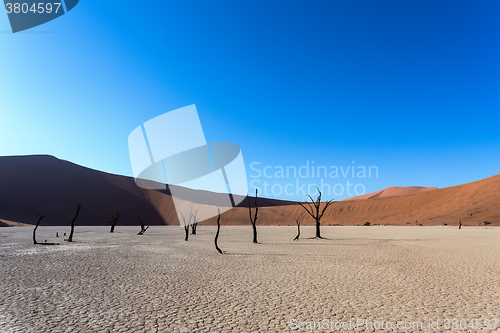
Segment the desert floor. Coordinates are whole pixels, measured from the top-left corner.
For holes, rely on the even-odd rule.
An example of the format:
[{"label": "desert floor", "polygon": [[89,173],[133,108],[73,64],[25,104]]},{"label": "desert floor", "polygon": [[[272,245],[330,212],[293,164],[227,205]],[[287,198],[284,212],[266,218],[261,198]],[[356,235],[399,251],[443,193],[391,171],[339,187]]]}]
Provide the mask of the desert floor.
[{"label": "desert floor", "polygon": [[76,227],[74,243],[64,243],[62,234],[69,228],[40,226],[37,241],[62,242],[59,246],[34,246],[31,242],[33,227],[0,228],[0,332],[263,332],[311,331],[478,332],[500,331],[500,288],[500,228],[474,227],[395,227],[391,226],[353,227],[322,227],[322,234],[329,239],[306,239],[314,235],[314,227],[302,227],[302,239],[293,243],[296,227],[258,227],[260,244],[253,244],[251,228],[222,226],[218,245],[226,252],[223,256],[216,252],[213,242],[215,227],[198,227],[198,235],[190,235],[188,243],[184,241],[184,230],[180,227],[152,227],[142,236],[137,236],[138,228],[117,226],[113,235],[107,227]]}]

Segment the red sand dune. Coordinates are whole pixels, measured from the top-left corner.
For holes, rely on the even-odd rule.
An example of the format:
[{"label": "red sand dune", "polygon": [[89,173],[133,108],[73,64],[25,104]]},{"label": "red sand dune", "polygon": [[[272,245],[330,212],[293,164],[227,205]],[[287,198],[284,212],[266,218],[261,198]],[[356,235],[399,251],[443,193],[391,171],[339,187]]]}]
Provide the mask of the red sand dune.
[{"label": "red sand dune", "polygon": [[438,188],[434,187],[409,186],[407,186],[409,187],[391,187],[375,192],[350,198],[345,199],[341,201],[347,201],[367,199],[394,196],[409,194],[419,192],[421,191],[434,190]]},{"label": "red sand dune", "polygon": [[[459,219],[463,220],[464,225],[472,226],[487,221],[494,225],[500,225],[500,174],[495,176],[467,184],[440,189],[421,191],[402,195],[336,202],[327,210],[322,220],[322,225],[362,225],[366,222],[373,224],[408,225],[458,225]],[[265,207],[259,210],[260,216],[259,220],[260,224],[283,225],[293,225],[297,218],[302,224],[311,225],[315,221],[308,217],[301,206],[288,206],[284,207]],[[248,212],[241,208],[236,208],[225,213],[227,219],[233,224],[247,224]]]},{"label": "red sand dune", "polygon": [[[120,211],[123,216],[118,225],[138,225],[137,215],[146,223],[152,225],[178,225],[175,209],[169,191],[157,191],[141,189],[136,186],[133,178],[109,174],[87,168],[49,156],[22,156],[0,157],[0,219],[35,224],[37,219],[36,212],[45,215],[44,225],[68,225],[76,211],[76,200],[83,205],[77,224],[86,225],[107,225],[105,220],[110,218],[113,213]],[[459,219],[463,220],[465,225],[476,225],[488,220],[492,225],[500,225],[500,174],[492,177],[463,185],[440,189],[412,187],[408,188],[391,188],[374,193],[367,198],[358,198],[337,202],[328,209],[322,221],[322,225],[362,225],[366,222],[373,224],[413,225],[419,224],[426,225],[458,224]],[[259,214],[258,225],[295,225],[296,218],[304,225],[311,225],[315,222],[305,212],[302,207],[292,202],[259,198]],[[248,208],[238,207],[222,214],[221,223],[231,225],[249,225]],[[215,224],[216,220],[213,218],[201,224]]]}]

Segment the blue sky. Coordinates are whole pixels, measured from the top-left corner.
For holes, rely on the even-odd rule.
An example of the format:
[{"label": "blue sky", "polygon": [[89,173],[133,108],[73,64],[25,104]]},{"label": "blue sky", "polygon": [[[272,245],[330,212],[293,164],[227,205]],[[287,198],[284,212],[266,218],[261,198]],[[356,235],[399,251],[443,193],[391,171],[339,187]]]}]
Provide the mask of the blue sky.
[{"label": "blue sky", "polygon": [[[351,183],[362,183],[368,193],[390,186],[427,186],[446,187],[476,180],[500,173],[500,98],[500,3],[496,1],[245,1],[169,1],[147,2],[82,0],[75,9],[58,19],[25,32],[11,34],[7,14],[0,14],[0,155],[50,154],[82,165],[112,173],[132,175],[126,139],[133,129],[156,115],[195,103],[208,141],[227,141],[237,143],[242,149],[249,180],[267,180],[249,167],[259,161],[261,170],[266,166],[301,166],[310,163],[327,166],[378,166],[378,178],[350,179]],[[272,177],[268,182],[282,187],[297,180]],[[299,200],[304,196],[269,193],[269,197]],[[333,186],[349,179],[324,179]],[[341,200],[348,194],[325,196]],[[320,179],[299,179],[307,184]]]}]

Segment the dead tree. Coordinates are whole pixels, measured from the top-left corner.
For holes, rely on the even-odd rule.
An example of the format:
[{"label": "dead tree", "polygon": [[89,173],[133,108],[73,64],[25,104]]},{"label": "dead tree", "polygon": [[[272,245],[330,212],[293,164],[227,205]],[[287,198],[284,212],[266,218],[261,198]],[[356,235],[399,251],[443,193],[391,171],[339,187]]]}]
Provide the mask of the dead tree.
[{"label": "dead tree", "polygon": [[460,218],[459,223],[459,229],[461,229],[462,225],[462,221]]},{"label": "dead tree", "polygon": [[39,219],[33,231],[33,244],[38,244],[36,240],[36,231],[42,219],[46,217],[38,213],[39,217]]},{"label": "dead tree", "polygon": [[197,212],[195,212],[195,214],[193,216],[193,223],[191,225],[191,233],[192,235],[196,235],[196,231],[198,222],[197,216]]},{"label": "dead tree", "polygon": [[316,187],[319,194],[315,201],[309,194],[308,196],[311,202],[304,202],[308,205],[307,207],[300,203],[299,204],[306,210],[309,215],[315,219],[316,225],[316,238],[322,238],[320,232],[320,222],[327,208],[333,203],[333,199],[325,202],[322,211],[321,208],[321,200],[322,194],[318,187]]},{"label": "dead tree", "polygon": [[296,222],[298,230],[297,236],[292,240],[294,241],[299,240],[300,234],[300,223],[297,219]]},{"label": "dead tree", "polygon": [[111,226],[110,233],[113,233],[117,222],[120,218],[120,214],[121,213],[117,212],[115,217],[115,214],[113,214],[111,218],[111,222],[107,220],[105,221]]},{"label": "dead tree", "polygon": [[187,222],[184,216],[181,211],[181,216],[183,220],[184,227],[185,233],[185,241],[188,241],[189,231],[189,226],[192,216],[190,213],[189,220]]},{"label": "dead tree", "polygon": [[258,189],[256,189],[255,204],[255,213],[253,219],[252,217],[252,213],[250,201],[250,197],[246,197],[248,198],[248,203],[250,220],[252,225],[253,231],[253,243],[258,244],[257,237],[256,220],[257,222],[258,216],[258,207],[257,203]]},{"label": "dead tree", "polygon": [[69,237],[67,240],[67,242],[71,242],[73,241],[74,227],[74,223],[76,219],[78,216],[79,212],[82,207],[79,203],[78,201],[77,203],[77,210],[75,215],[71,223],[71,229]]},{"label": "dead tree", "polygon": [[218,213],[217,226],[217,230],[216,235],[214,241],[216,250],[221,254],[223,254],[223,252],[218,246],[218,240],[220,229],[220,210],[218,207]]},{"label": "dead tree", "polygon": [[145,227],[143,223],[138,216],[137,218],[140,224],[141,228],[141,231],[136,235],[143,235],[149,227],[150,226]]}]

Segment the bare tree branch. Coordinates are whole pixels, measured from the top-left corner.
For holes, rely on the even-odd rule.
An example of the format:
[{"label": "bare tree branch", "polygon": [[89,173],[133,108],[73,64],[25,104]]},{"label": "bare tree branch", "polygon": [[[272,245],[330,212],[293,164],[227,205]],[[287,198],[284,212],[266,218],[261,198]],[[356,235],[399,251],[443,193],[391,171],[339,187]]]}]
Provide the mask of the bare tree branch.
[{"label": "bare tree branch", "polygon": [[[321,238],[320,227],[320,223],[321,219],[329,206],[330,206],[334,203],[333,200],[326,201],[320,214],[321,204],[321,200],[322,194],[318,187],[316,187],[319,194],[315,201],[309,194],[308,197],[311,202],[304,202],[308,205],[307,208],[304,204],[300,203],[299,204],[316,222],[316,238]],[[298,239],[300,233],[300,228],[299,230],[299,234],[297,236],[294,240]],[[300,226],[297,220],[298,229]]]},{"label": "bare tree branch", "polygon": [[218,246],[218,240],[220,229],[220,210],[218,207],[218,213],[217,226],[217,230],[216,235],[214,239],[215,246],[217,251],[221,254],[223,254],[223,252]]},{"label": "bare tree branch", "polygon": [[257,237],[256,220],[257,222],[258,216],[258,209],[259,207],[257,203],[258,191],[258,189],[256,189],[255,202],[255,213],[253,219],[252,217],[252,213],[250,201],[250,197],[249,196],[247,197],[248,203],[249,212],[250,220],[252,225],[253,231],[253,243],[258,244]]},{"label": "bare tree branch", "polygon": [[[300,207],[301,205],[311,217],[315,218],[314,211],[313,212],[312,207],[310,212],[309,209],[305,207],[302,203],[299,203]],[[305,202],[308,204],[310,203]]]},{"label": "bare tree branch", "polygon": [[36,240],[36,231],[42,219],[46,217],[38,213],[39,217],[39,219],[33,231],[33,244],[38,244]]},{"label": "bare tree branch", "polygon": [[328,200],[330,201],[325,202],[325,204],[323,208],[322,212],[320,216],[320,218],[322,218],[327,208],[334,203],[333,200]]},{"label": "bare tree branch", "polygon": [[299,240],[300,234],[300,223],[297,219],[296,222],[298,230],[297,236],[292,240],[294,241]]},{"label": "bare tree branch", "polygon": [[111,226],[110,233],[113,233],[117,222],[120,218],[120,213],[118,212],[117,211],[116,216],[116,218],[114,213],[111,218],[111,222],[107,220],[105,221]]},{"label": "bare tree branch", "polygon": [[197,210],[193,216],[193,223],[191,225],[191,233],[192,235],[196,235],[198,221],[197,216]]},{"label": "bare tree branch", "polygon": [[146,228],[143,222],[141,221],[139,217],[137,217],[138,220],[140,224],[141,228],[141,231],[136,235],[143,235],[149,227],[149,224]]},{"label": "bare tree branch", "polygon": [[74,227],[74,223],[76,219],[78,216],[79,212],[82,207],[79,203],[78,201],[77,203],[77,210],[75,215],[71,223],[71,229],[69,237],[67,240],[67,242],[71,242],[73,241]]},{"label": "bare tree branch", "polygon": [[183,220],[184,227],[185,233],[185,241],[188,241],[189,233],[189,224],[191,220],[192,216],[191,212],[189,218],[188,222],[186,222],[186,220],[182,212],[181,211],[181,216]]}]

